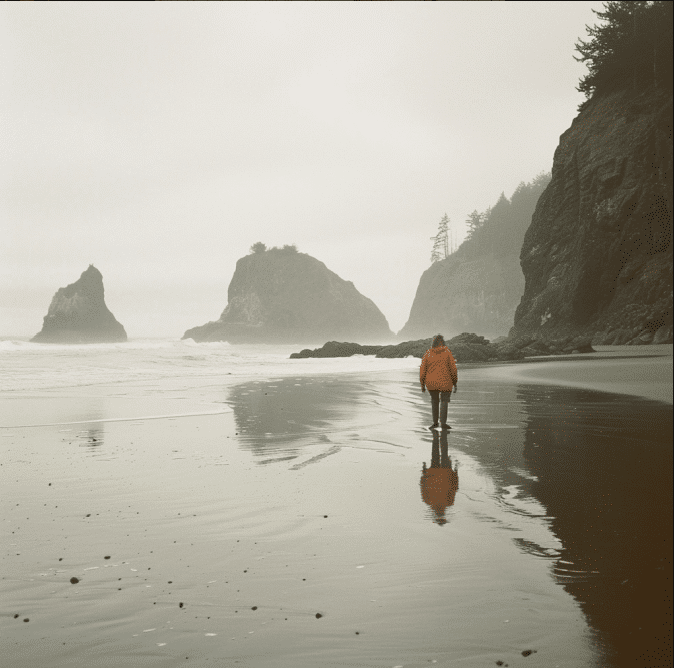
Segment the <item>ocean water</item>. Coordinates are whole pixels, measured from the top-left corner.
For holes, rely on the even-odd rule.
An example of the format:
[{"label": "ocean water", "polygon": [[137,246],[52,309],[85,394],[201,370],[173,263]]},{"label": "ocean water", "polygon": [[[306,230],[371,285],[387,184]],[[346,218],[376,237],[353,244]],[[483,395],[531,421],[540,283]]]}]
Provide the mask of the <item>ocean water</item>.
[{"label": "ocean water", "polygon": [[412,357],[405,359],[378,359],[373,356],[354,356],[350,358],[307,359],[291,360],[289,355],[305,347],[300,345],[231,345],[226,342],[197,343],[192,340],[158,339],[141,339],[123,343],[74,345],[42,344],[19,340],[0,340],[0,391],[8,396],[67,388],[80,388],[90,386],[155,386],[162,382],[165,389],[192,385],[193,381],[231,383],[250,379],[342,373],[368,372],[418,368],[419,361]]}]

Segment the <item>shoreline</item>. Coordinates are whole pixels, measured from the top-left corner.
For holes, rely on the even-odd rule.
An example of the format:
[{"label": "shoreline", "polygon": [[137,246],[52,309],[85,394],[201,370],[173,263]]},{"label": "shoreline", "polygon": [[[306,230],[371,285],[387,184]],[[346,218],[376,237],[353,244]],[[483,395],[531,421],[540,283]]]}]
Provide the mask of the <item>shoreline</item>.
[{"label": "shoreline", "polygon": [[496,369],[495,376],[517,381],[523,384],[550,385],[591,390],[622,395],[629,395],[669,404],[673,404],[673,356],[673,347],[671,343],[654,346],[603,346],[594,353],[559,356],[536,357],[510,362],[483,364],[462,365],[464,369]]},{"label": "shoreline", "polygon": [[[1,556],[0,594],[7,614],[0,617],[0,649],[15,668],[140,665],[162,668],[241,662],[261,668],[372,667],[516,663],[524,651],[532,651],[542,664],[625,666],[618,658],[644,646],[662,647],[651,631],[665,618],[651,600],[643,607],[638,591],[665,590],[658,559],[667,555],[657,528],[668,528],[671,447],[668,442],[671,413],[665,406],[548,386],[542,392],[515,377],[524,366],[551,377],[578,360],[553,360],[554,369],[537,357],[531,362],[466,365],[460,375],[460,390],[450,405],[451,432],[428,431],[430,404],[418,387],[418,359],[413,368],[304,375],[163,379],[95,388],[64,388],[9,400],[14,415],[71,417],[77,424],[2,429],[1,508],[11,549]],[[163,418],[109,419],[140,411]],[[591,628],[600,633],[605,653],[588,640]],[[611,617],[627,599],[632,616]],[[227,411],[208,415],[184,415],[217,406]],[[639,452],[638,474],[623,464]]]}]

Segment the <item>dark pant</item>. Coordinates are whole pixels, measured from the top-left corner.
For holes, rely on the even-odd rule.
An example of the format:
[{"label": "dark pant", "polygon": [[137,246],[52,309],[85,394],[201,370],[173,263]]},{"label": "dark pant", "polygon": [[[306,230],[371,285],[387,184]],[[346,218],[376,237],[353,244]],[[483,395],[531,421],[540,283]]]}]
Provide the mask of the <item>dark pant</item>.
[{"label": "dark pant", "polygon": [[448,404],[451,398],[451,391],[428,390],[431,397],[433,421],[434,425],[438,423],[438,418],[441,417],[441,424],[446,424],[447,420]]}]

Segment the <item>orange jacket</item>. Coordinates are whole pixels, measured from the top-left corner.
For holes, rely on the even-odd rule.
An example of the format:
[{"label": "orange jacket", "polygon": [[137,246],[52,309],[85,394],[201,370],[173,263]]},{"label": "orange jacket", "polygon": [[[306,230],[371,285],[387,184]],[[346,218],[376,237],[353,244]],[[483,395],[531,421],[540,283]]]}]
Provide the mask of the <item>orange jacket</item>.
[{"label": "orange jacket", "polygon": [[451,391],[453,387],[458,384],[458,378],[455,360],[450,350],[445,346],[438,347],[427,350],[423,357],[420,369],[420,380],[421,384],[430,390]]}]

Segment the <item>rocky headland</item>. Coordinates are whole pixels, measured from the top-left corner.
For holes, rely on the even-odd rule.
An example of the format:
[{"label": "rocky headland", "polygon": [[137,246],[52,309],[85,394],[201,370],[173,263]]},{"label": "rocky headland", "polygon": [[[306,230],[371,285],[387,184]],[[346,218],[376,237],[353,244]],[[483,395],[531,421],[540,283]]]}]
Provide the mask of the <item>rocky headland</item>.
[{"label": "rocky headland", "polygon": [[[504,339],[493,343],[478,334],[465,332],[450,339],[446,342],[457,362],[467,363],[472,362],[492,362],[516,360],[537,356],[571,354],[594,352],[589,340],[585,338],[566,337],[545,342],[525,336],[514,339]],[[432,345],[432,337],[384,346],[368,346],[355,343],[329,341],[320,348],[312,350],[306,349],[290,355],[290,359],[338,357],[349,357],[353,355],[373,355],[380,358],[403,358],[411,356],[421,358]]]},{"label": "rocky headland", "polygon": [[515,314],[511,337],[529,336],[542,341],[567,337],[587,337],[596,345],[672,343],[672,83],[667,87],[654,87],[634,93],[630,87],[591,98],[561,137],[554,156],[551,182],[540,197],[524,240],[520,257],[525,280],[524,294]]},{"label": "rocky headland", "polygon": [[99,270],[91,264],[81,275],[77,281],[57,291],[52,300],[47,314],[44,318],[42,330],[30,341],[44,343],[97,343],[124,342],[128,339],[124,328],[105,305],[103,279]]},{"label": "rocky headland", "polygon": [[227,341],[232,343],[317,343],[331,336],[381,342],[391,340],[393,336],[385,317],[372,301],[359,293],[352,282],[343,280],[318,260],[291,247],[266,249],[262,244],[256,244],[258,250],[238,260],[235,272],[228,289],[228,304],[218,320],[187,330],[183,337],[199,341]]},{"label": "rocky headland", "polygon": [[435,262],[422,274],[407,322],[396,337],[410,339],[420,337],[431,331],[441,331],[449,336],[468,331],[479,331],[492,338],[507,335],[512,325],[515,312],[524,291],[524,277],[520,264],[520,253],[524,236],[539,197],[549,182],[549,174],[542,174],[527,184],[521,183],[509,199],[503,195],[493,207],[482,213],[474,212],[475,222],[470,234],[457,250],[446,258]]}]

